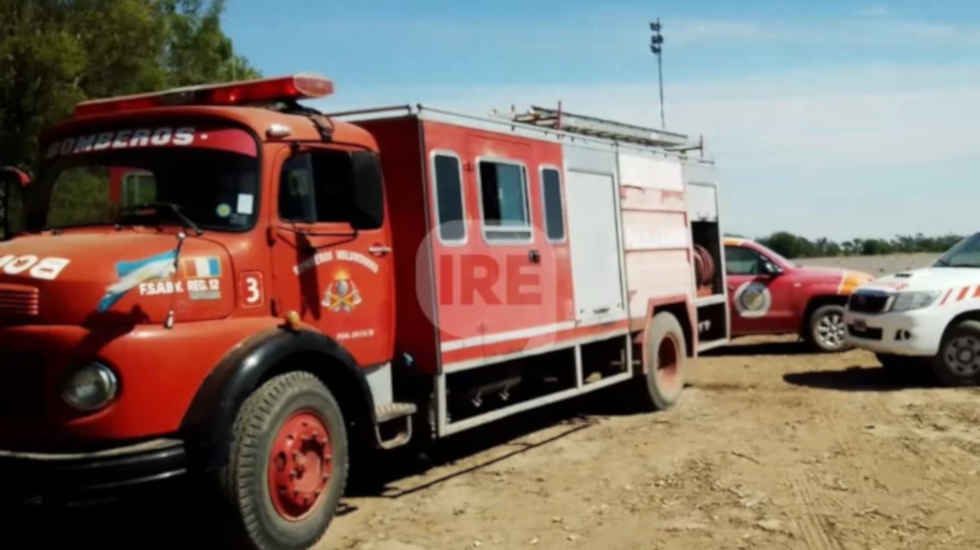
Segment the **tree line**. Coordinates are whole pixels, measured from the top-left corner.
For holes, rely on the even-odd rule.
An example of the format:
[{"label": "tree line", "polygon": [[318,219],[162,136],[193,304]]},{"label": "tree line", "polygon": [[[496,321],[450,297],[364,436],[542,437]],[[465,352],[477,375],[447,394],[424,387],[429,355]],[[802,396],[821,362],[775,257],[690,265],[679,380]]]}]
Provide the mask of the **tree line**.
[{"label": "tree line", "polygon": [[0,164],[33,169],[37,156],[39,134],[42,129],[70,115],[76,103],[88,99],[153,91],[179,86],[257,77],[259,73],[241,56],[235,53],[231,39],[222,32],[220,21],[225,2],[218,0],[0,0]]},{"label": "tree line", "polygon": [[824,237],[813,240],[784,231],[780,231],[755,240],[787,258],[824,257],[862,255],[878,255],[898,253],[942,253],[962,239],[961,235],[950,234],[939,236],[927,236],[921,233],[913,235],[897,235],[890,239],[866,238],[856,238],[839,242]]}]

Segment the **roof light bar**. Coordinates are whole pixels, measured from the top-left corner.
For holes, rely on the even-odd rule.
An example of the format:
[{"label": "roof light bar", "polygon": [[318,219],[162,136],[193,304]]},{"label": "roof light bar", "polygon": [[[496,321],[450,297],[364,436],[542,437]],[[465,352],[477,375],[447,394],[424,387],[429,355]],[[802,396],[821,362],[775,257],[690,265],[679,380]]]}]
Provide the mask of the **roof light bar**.
[{"label": "roof light bar", "polygon": [[85,101],[75,105],[75,116],[79,117],[122,112],[156,107],[180,105],[243,105],[269,103],[277,100],[306,99],[325,97],[333,93],[333,84],[331,80],[317,75],[299,74],[290,76],[217,84],[186,87],[159,92]]}]

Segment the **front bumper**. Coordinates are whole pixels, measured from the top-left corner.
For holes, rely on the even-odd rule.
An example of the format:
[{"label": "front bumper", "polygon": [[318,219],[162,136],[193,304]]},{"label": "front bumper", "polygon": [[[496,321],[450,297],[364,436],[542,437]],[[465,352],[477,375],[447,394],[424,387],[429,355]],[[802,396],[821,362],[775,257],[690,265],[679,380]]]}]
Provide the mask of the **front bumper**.
[{"label": "front bumper", "polygon": [[923,308],[925,309],[896,313],[870,314],[857,313],[849,310],[845,311],[844,321],[847,326],[847,340],[850,344],[878,353],[911,356],[934,356],[938,351],[945,325],[946,316],[936,314],[936,308]]},{"label": "front bumper", "polygon": [[0,484],[3,488],[0,499],[21,502],[37,498],[59,500],[70,500],[104,496],[127,489],[177,477],[187,472],[187,456],[183,442],[175,439],[156,439],[135,444],[82,453],[37,453],[6,451],[0,450]]}]

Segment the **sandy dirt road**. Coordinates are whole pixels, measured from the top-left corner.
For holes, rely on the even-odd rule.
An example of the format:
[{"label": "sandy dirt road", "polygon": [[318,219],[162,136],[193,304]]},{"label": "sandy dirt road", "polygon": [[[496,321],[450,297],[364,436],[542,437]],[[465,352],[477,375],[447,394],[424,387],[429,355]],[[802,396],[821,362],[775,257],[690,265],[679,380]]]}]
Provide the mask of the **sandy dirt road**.
[{"label": "sandy dirt road", "polygon": [[[954,389],[934,387],[927,373],[887,373],[868,352],[856,351],[835,355],[813,355],[791,338],[752,338],[701,359],[679,406],[663,413],[639,413],[622,405],[614,391],[524,415],[447,441],[435,448],[428,464],[399,459],[371,473],[377,488],[364,483],[343,499],[341,513],[316,549],[367,550],[559,548],[619,549],[794,548],[815,550],[959,548],[980,549],[980,388]],[[221,532],[216,509],[187,488],[142,500],[57,512],[23,511],[3,516],[4,548],[20,548],[15,530],[23,529],[31,547],[84,548],[229,547],[214,537]]]},{"label": "sandy dirt road", "polygon": [[437,463],[423,472],[395,474],[381,494],[346,497],[346,513],[337,519],[318,548],[379,550],[491,548],[604,548],[608,549],[795,548],[826,550],[889,548],[980,548],[980,389],[933,388],[929,375],[919,372],[893,374],[880,368],[871,354],[859,350],[837,355],[813,355],[791,338],[753,338],[702,359],[680,404],[664,413],[640,414],[617,406],[612,392],[543,413],[532,413],[452,443]]}]

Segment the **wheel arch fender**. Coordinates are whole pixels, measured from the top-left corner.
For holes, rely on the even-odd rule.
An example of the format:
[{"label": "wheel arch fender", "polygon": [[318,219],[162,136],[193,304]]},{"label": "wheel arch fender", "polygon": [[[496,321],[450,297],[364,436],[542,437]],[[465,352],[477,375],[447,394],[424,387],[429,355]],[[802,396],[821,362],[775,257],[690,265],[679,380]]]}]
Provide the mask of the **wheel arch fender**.
[{"label": "wheel arch fender", "polygon": [[320,333],[309,330],[291,331],[280,328],[273,328],[247,338],[227,353],[203,381],[182,421],[180,431],[186,442],[192,459],[206,469],[220,467],[226,462],[230,445],[232,427],[241,405],[256,388],[272,377],[295,369],[309,372],[321,380],[334,393],[348,424],[370,423],[374,421],[373,397],[363,371],[348,351],[334,340]]},{"label": "wheel arch fender", "polygon": [[[676,295],[648,299],[647,312],[641,327],[641,342],[645,340],[645,336],[656,314],[663,312],[669,312],[677,319],[684,333],[687,357],[697,357],[697,349],[696,310],[690,297],[685,295]],[[641,368],[645,373],[645,366]]]}]

